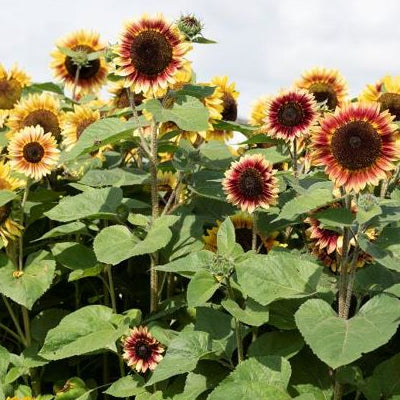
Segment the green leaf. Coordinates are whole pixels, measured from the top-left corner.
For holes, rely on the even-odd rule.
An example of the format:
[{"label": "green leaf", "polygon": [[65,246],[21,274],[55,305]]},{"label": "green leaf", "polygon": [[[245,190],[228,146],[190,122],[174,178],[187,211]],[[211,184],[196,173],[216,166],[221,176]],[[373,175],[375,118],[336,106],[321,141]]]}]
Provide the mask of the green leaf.
[{"label": "green leaf", "polygon": [[106,349],[116,352],[116,348],[115,343],[123,333],[122,329],[117,329],[111,322],[114,315],[110,308],[100,305],[91,305],[82,308],[68,315],[62,319],[58,326],[48,332],[43,346],[39,353],[40,356],[49,360],[58,360],[78,355],[86,354],[97,350]]},{"label": "green leaf", "polygon": [[191,39],[191,42],[195,43],[204,44],[213,44],[217,43],[216,41],[209,39],[205,38],[202,36],[198,36]]},{"label": "green leaf", "polygon": [[189,283],[187,290],[187,299],[189,307],[196,307],[202,305],[207,302],[220,286],[219,282],[218,282],[210,272],[203,270],[198,270],[195,274]]},{"label": "green leaf", "polygon": [[365,210],[361,207],[360,206],[357,212],[356,221],[361,225],[365,224],[370,221],[374,218],[378,216],[382,213],[382,210],[380,206],[376,205],[375,205],[368,210]]},{"label": "green leaf", "polygon": [[192,371],[196,368],[197,362],[211,354],[211,342],[208,334],[204,332],[188,331],[184,331],[179,334],[179,336],[172,340],[163,359],[157,367],[150,379],[146,384],[146,387],[169,378],[173,376]]},{"label": "green leaf", "polygon": [[62,222],[67,222],[85,218],[92,218],[107,217],[115,214],[118,207],[121,203],[123,197],[122,190],[119,188],[110,187],[112,188],[91,189],[75,196],[69,196],[63,199],[54,208],[44,213],[50,219]]},{"label": "green leaf", "polygon": [[374,350],[384,344],[393,336],[400,322],[400,300],[386,295],[378,295],[369,300],[360,310],[358,314],[352,318],[347,320],[338,317],[329,304],[322,300],[318,299],[309,300],[300,307],[295,316],[297,325],[306,342],[320,359],[334,369],[352,362],[360,358],[362,354]]},{"label": "green leaf", "polygon": [[96,257],[93,250],[79,243],[73,242],[62,242],[54,245],[52,249],[52,254],[60,264],[72,270],[92,268],[96,265],[97,261]]},{"label": "green leaf", "polygon": [[208,129],[208,111],[201,101],[196,98],[191,96],[184,95],[176,97],[172,108],[164,108],[159,100],[153,99],[144,103],[143,107],[154,116],[157,122],[163,122],[172,121],[180,128],[187,131],[203,131]]},{"label": "green leaf", "polygon": [[272,356],[266,357],[252,358],[241,362],[229,376],[224,380],[220,384],[209,396],[207,400],[246,400],[263,399],[286,400],[291,399],[286,390],[291,373],[291,368],[289,362],[283,358]]},{"label": "green leaf", "polygon": [[230,299],[222,300],[221,304],[230,314],[240,321],[248,325],[253,326],[260,326],[268,322],[269,316],[269,311],[267,307],[261,305],[250,298],[246,299],[246,307],[243,309],[234,301]]},{"label": "green leaf", "polygon": [[95,187],[99,187],[110,186],[117,187],[135,185],[139,185],[145,183],[149,178],[149,174],[141,170],[126,170],[118,168],[108,170],[89,170],[82,178],[79,182],[85,185]]},{"label": "green leaf", "polygon": [[388,293],[393,295],[399,298],[400,298],[400,283],[394,284],[396,285],[391,286],[385,290],[385,293]]},{"label": "green leaf", "polygon": [[321,211],[317,213],[313,214],[313,218],[315,218],[321,222],[324,225],[328,227],[338,227],[340,228],[344,226],[351,226],[355,219],[355,215],[349,210],[345,208],[328,208],[328,209]]},{"label": "green leaf", "polygon": [[289,359],[298,353],[304,347],[304,340],[297,330],[295,331],[284,331],[282,332],[278,331],[268,332],[261,335],[253,342],[251,344],[248,351],[248,355],[256,357],[259,356],[271,356],[271,355],[283,357]]},{"label": "green leaf", "polygon": [[257,131],[257,128],[250,126],[238,123],[232,121],[228,121],[218,120],[213,123],[214,128],[218,129],[219,130],[230,131],[234,131],[243,133],[245,135],[249,135],[253,134],[256,129]]},{"label": "green leaf", "polygon": [[128,375],[117,380],[105,391],[103,393],[119,398],[125,398],[136,395],[141,392],[146,390],[142,387],[144,383],[144,379],[138,375]]},{"label": "green leaf", "polygon": [[152,253],[167,245],[172,236],[170,228],[179,218],[178,216],[164,216],[157,219],[151,227],[145,239],[141,241],[129,231],[127,227],[121,225],[117,225],[105,228],[97,235],[94,241],[94,250],[98,261],[114,265],[118,264],[122,261],[131,257],[144,254]]},{"label": "green leaf", "polygon": [[278,147],[274,146],[273,146],[266,149],[252,149],[248,150],[245,154],[260,154],[269,162],[273,164],[281,163],[286,161],[291,157],[287,154],[285,154],[280,151]]},{"label": "green leaf", "polygon": [[182,88],[177,91],[176,93],[181,96],[184,95],[195,97],[201,99],[211,96],[215,91],[216,87],[214,86],[195,85],[189,84],[185,84]]},{"label": "green leaf", "polygon": [[235,228],[230,218],[228,216],[220,226],[217,233],[217,245],[218,253],[228,258],[234,250],[236,246],[235,233]]},{"label": "green leaf", "polygon": [[226,201],[226,196],[223,190],[222,185],[222,181],[224,177],[223,173],[220,171],[202,170],[193,174],[194,184],[188,188],[192,191],[203,197],[209,198],[222,201]]},{"label": "green leaf", "polygon": [[202,157],[201,162],[206,168],[220,170],[224,170],[228,169],[233,159],[232,155],[225,143],[217,140],[213,140],[205,143],[200,146],[199,150]]},{"label": "green leaf", "polygon": [[10,201],[14,200],[18,195],[16,192],[8,191],[10,190],[0,190],[0,206],[2,206],[9,202]]},{"label": "green leaf", "polygon": [[10,354],[6,348],[0,345],[0,379],[6,374],[10,360]]},{"label": "green leaf", "polygon": [[46,251],[40,251],[30,255],[24,268],[22,276],[14,278],[13,274],[16,270],[13,264],[4,254],[0,254],[0,292],[17,303],[24,306],[30,310],[35,302],[47,291],[52,283],[56,264],[49,253]]},{"label": "green leaf", "polygon": [[86,232],[86,225],[83,223],[79,221],[75,221],[70,223],[58,226],[54,228],[47,232],[39,238],[33,241],[31,242],[33,242],[45,239],[59,237],[80,233]]},{"label": "green leaf", "polygon": [[63,90],[61,86],[52,82],[45,82],[43,83],[34,83],[26,88],[25,87],[26,91],[33,92],[41,92],[46,91],[55,93],[63,96],[64,94]]},{"label": "green leaf", "polygon": [[278,251],[263,255],[259,255],[248,258],[241,262],[236,266],[236,270],[239,284],[247,295],[251,297],[264,306],[269,304],[276,300],[281,299],[299,298],[313,295],[318,292],[318,284],[323,269],[320,265],[286,251]]}]

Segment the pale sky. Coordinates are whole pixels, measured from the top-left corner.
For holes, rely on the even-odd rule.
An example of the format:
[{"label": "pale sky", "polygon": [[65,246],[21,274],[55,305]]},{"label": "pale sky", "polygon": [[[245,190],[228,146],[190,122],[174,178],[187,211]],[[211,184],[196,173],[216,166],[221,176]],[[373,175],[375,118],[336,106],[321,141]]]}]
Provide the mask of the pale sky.
[{"label": "pale sky", "polygon": [[52,76],[48,65],[55,40],[75,30],[83,28],[97,30],[104,41],[115,43],[123,26],[123,22],[146,12],[150,14],[161,12],[169,19],[175,19],[183,12],[193,12],[205,23],[204,36],[216,40],[218,45],[197,45],[187,58],[191,59],[199,81],[206,81],[217,75],[228,75],[240,93],[239,102],[239,115],[243,118],[248,118],[251,102],[263,94],[275,94],[280,88],[288,87],[305,70],[316,65],[339,69],[348,81],[352,95],[357,95],[367,83],[372,83],[386,74],[400,75],[400,1],[394,0],[250,0],[244,1],[224,0],[145,0],[79,0],[0,0],[1,12],[0,22],[1,52],[0,62],[8,69],[15,61],[22,67],[38,82],[51,80]]}]

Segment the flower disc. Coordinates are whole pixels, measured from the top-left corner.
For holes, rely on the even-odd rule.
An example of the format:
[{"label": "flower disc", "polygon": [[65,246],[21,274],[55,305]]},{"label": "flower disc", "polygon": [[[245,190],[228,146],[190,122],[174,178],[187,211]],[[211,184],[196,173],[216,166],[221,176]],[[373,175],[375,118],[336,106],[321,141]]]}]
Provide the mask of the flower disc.
[{"label": "flower disc", "polygon": [[393,163],[398,157],[398,150],[396,146],[396,127],[392,122],[392,118],[387,111],[379,112],[379,104],[351,103],[331,114],[327,115],[321,122],[320,126],[315,132],[312,139],[313,157],[317,165],[325,165],[325,171],[337,186],[342,186],[348,191],[352,190],[361,191],[367,184],[378,185],[379,180],[387,178],[387,172],[395,168]]},{"label": "flower disc", "polygon": [[0,63],[0,110],[7,110],[12,109],[17,102],[20,98],[22,93],[22,89],[28,85],[31,81],[30,77],[23,71],[18,69],[15,65],[8,73]]},{"label": "flower disc", "polygon": [[225,172],[225,177],[222,183],[228,202],[229,202],[239,207],[244,211],[251,213],[258,207],[267,208],[276,202],[278,190],[277,181],[274,175],[276,171],[272,169],[272,166],[262,155],[257,154],[253,155],[247,155],[243,157],[238,161],[232,163],[230,169]]}]

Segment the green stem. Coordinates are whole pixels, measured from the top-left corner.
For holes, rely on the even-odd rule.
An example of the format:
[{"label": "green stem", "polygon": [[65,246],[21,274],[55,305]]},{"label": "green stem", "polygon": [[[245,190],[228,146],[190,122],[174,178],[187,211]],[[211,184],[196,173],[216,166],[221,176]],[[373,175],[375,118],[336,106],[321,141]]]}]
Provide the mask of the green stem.
[{"label": "green stem", "polygon": [[[243,345],[241,331],[241,326],[240,321],[236,318],[234,318],[235,327],[236,341],[238,352],[238,363],[242,362],[244,358]],[[229,300],[230,299],[235,302],[235,297],[230,283],[230,279],[226,277],[226,282]]]},{"label": "green stem", "polygon": [[23,344],[25,347],[25,343],[22,340],[20,336],[13,331],[13,330],[9,328],[5,325],[1,323],[0,322],[0,327],[13,337],[19,342]]},{"label": "green stem", "polygon": [[[28,197],[30,186],[30,180],[28,180],[25,189],[21,203],[21,214],[20,223],[23,227],[24,226],[25,216],[25,210],[24,210],[26,202]],[[23,239],[24,235],[22,230],[20,237],[19,238],[19,253],[18,266],[18,270],[21,271],[23,270]]]},{"label": "green stem", "polygon": [[255,213],[254,212],[252,219],[252,249],[253,251],[257,251],[257,229],[258,215]]},{"label": "green stem", "polygon": [[11,305],[8,301],[6,297],[2,294],[2,298],[10,315],[18,334],[21,340],[25,347],[27,347],[26,338],[24,333],[21,327],[17,317]]},{"label": "green stem", "polygon": [[108,279],[108,287],[111,300],[111,304],[112,306],[113,312],[117,314],[117,308],[116,301],[115,290],[112,272],[112,268],[110,264],[108,264],[107,263],[106,268]]},{"label": "green stem", "polygon": [[296,183],[298,180],[298,169],[297,150],[297,138],[295,137],[293,141],[293,145],[292,162],[292,166]]},{"label": "green stem", "polygon": [[79,65],[77,65],[77,69],[75,75],[74,84],[72,94],[72,98],[75,102],[76,100],[76,91],[79,78],[81,66]]}]

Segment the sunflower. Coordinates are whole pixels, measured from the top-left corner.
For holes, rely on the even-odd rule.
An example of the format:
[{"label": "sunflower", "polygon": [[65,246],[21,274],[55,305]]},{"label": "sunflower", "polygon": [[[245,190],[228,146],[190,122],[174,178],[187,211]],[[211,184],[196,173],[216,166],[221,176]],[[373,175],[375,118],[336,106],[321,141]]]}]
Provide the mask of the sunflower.
[{"label": "sunflower", "polygon": [[394,116],[394,121],[400,121],[400,76],[385,76],[382,80],[378,81],[375,85],[367,85],[367,87],[360,96],[360,101],[378,102],[381,106],[381,111],[388,110],[390,114]]},{"label": "sunflower", "polygon": [[140,326],[139,328],[135,328],[130,331],[130,335],[122,340],[123,350],[123,357],[126,362],[127,360],[127,365],[138,372],[142,372],[145,373],[148,369],[152,371],[156,368],[157,364],[162,360],[164,349],[161,345],[152,335],[147,329],[149,328]]},{"label": "sunflower", "polygon": [[[230,121],[237,121],[238,107],[237,101],[239,94],[235,89],[235,83],[228,83],[228,76],[217,76],[210,81],[210,85],[216,87],[213,98],[214,104],[216,99],[222,99],[222,110],[217,109],[218,113],[210,122],[215,122],[219,120]],[[230,140],[233,136],[233,132],[218,129],[211,127],[206,134],[206,140]]]},{"label": "sunflower", "polygon": [[12,137],[20,130],[26,127],[40,125],[46,133],[50,132],[54,137],[58,141],[61,137],[60,133],[61,131],[60,125],[63,118],[63,114],[60,110],[60,105],[58,99],[51,95],[46,93],[39,94],[34,94],[22,99],[11,112],[7,124],[10,130],[7,134],[8,139]]},{"label": "sunflower", "polygon": [[66,113],[65,117],[61,125],[62,130],[61,133],[64,138],[62,143],[67,151],[68,151],[75,145],[83,131],[90,125],[96,121],[100,119],[100,113],[98,110],[94,111],[90,108],[85,106],[74,105],[74,111]]},{"label": "sunflower", "polygon": [[255,100],[251,106],[251,112],[249,120],[249,124],[253,126],[260,126],[264,125],[264,121],[267,116],[267,106],[269,98],[269,96],[261,96],[261,97]]},{"label": "sunflower", "polygon": [[341,106],[348,94],[347,82],[337,69],[328,69],[319,67],[315,67],[303,73],[301,79],[295,82],[295,86],[301,89],[305,89],[314,95],[316,102],[326,102],[327,110],[334,111],[337,106]]},{"label": "sunflower", "polygon": [[[73,90],[77,74],[78,66],[71,57],[63,53],[59,48],[65,48],[73,51],[82,53],[83,58],[87,54],[104,50],[106,46],[100,42],[100,38],[99,33],[82,30],[71,33],[65,37],[57,41],[57,49],[51,53],[52,59],[50,66],[57,80],[63,81],[68,89]],[[97,91],[105,83],[108,72],[108,68],[104,57],[102,56],[93,60],[87,61],[84,65],[80,67],[76,86],[77,92],[81,95]]]},{"label": "sunflower", "polygon": [[116,49],[117,56],[114,60],[117,66],[117,73],[125,78],[125,86],[131,86],[135,93],[147,93],[158,96],[165,94],[168,87],[172,87],[177,82],[187,79],[190,65],[184,57],[191,47],[177,27],[166,20],[163,15],[159,14],[152,18],[145,14],[141,18],[130,21],[125,26],[120,38],[121,42]]},{"label": "sunflower", "polygon": [[[250,215],[243,213],[239,213],[230,217],[235,229],[236,240],[246,252],[252,249],[252,241],[253,219]],[[269,252],[273,247],[283,245],[275,239],[278,235],[278,232],[273,232],[270,236],[266,237],[259,232],[257,232],[257,237],[256,248],[260,248],[260,253],[265,254]],[[212,227],[211,229],[207,229],[207,235],[203,235],[203,241],[205,245],[205,249],[215,252],[217,251],[217,234],[222,221],[216,220],[217,226]]]},{"label": "sunflower", "polygon": [[[109,90],[110,95],[111,93],[110,104],[113,109],[122,109],[131,107],[130,100],[128,94],[128,89],[130,92],[130,89],[125,88],[123,81],[116,81],[111,84]],[[139,106],[145,98],[142,93],[132,93],[131,91],[133,97],[133,101],[135,106]],[[139,116],[142,111],[138,111]]]},{"label": "sunflower", "polygon": [[287,141],[291,141],[298,137],[304,136],[317,121],[317,106],[313,97],[310,93],[305,90],[298,89],[282,91],[277,95],[268,99],[266,110],[266,117],[264,120],[264,130],[272,137]]},{"label": "sunflower", "polygon": [[9,72],[6,71],[2,64],[0,64],[0,110],[7,110],[12,109],[21,97],[22,89],[31,83],[31,79],[24,71],[17,68],[17,66],[13,66]]},{"label": "sunflower", "polygon": [[276,202],[278,195],[278,184],[275,175],[276,171],[272,169],[272,165],[260,154],[246,155],[231,164],[230,169],[225,172],[225,177],[222,182],[223,188],[227,196],[227,201],[239,207],[244,211],[251,213],[258,207],[267,208]]},{"label": "sunflower", "polygon": [[380,112],[378,103],[351,103],[336,109],[335,113],[326,115],[319,126],[315,131],[312,138],[312,157],[316,165],[325,166],[325,171],[337,186],[342,186],[348,191],[353,190],[357,192],[363,189],[367,184],[378,185],[381,179],[386,179],[389,171],[395,168],[394,162],[398,157],[398,151],[395,134],[397,127],[392,122],[393,117],[386,111]]},{"label": "sunflower", "polygon": [[17,171],[37,180],[50,173],[57,164],[59,156],[59,151],[55,140],[51,133],[45,133],[42,127],[38,125],[34,127],[30,126],[24,128],[13,136],[8,145],[8,150],[10,161],[10,166]]},{"label": "sunflower", "polygon": [[[20,236],[23,227],[11,219],[10,215],[12,210],[11,206],[8,202],[0,207],[0,238],[2,242],[4,247],[7,247],[9,240],[14,240]],[[23,186],[25,182],[11,177],[11,169],[9,165],[4,163],[5,162],[0,162],[0,190],[5,190],[14,191]]]},{"label": "sunflower", "polygon": [[19,397],[13,396],[15,397],[7,397],[6,400],[35,400],[35,398],[30,396]]}]

